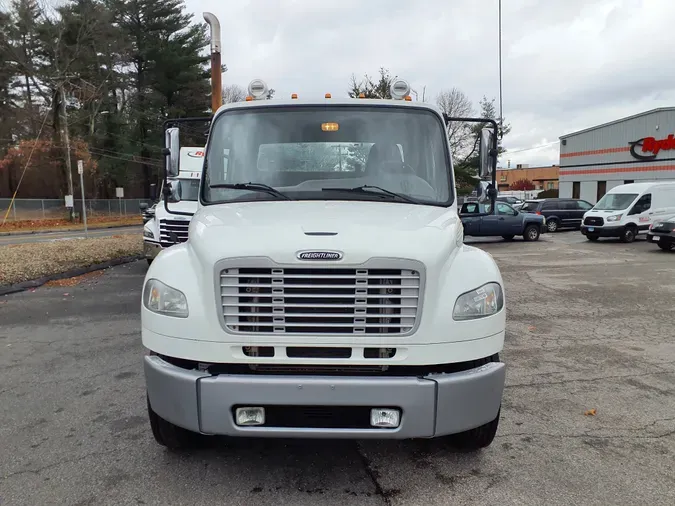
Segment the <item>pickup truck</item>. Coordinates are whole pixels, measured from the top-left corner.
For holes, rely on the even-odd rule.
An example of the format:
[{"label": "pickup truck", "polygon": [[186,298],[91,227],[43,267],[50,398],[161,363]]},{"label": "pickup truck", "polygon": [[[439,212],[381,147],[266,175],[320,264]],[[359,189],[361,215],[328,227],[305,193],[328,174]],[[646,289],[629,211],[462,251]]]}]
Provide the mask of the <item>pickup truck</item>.
[{"label": "pickup truck", "polygon": [[490,203],[466,202],[462,205],[459,215],[464,227],[464,235],[480,237],[491,236],[501,236],[507,240],[511,240],[516,236],[523,236],[524,241],[537,241],[542,233],[546,231],[546,222],[543,216],[534,214],[519,212],[507,203],[496,201],[497,213],[485,215],[485,213],[490,213],[491,207]]}]

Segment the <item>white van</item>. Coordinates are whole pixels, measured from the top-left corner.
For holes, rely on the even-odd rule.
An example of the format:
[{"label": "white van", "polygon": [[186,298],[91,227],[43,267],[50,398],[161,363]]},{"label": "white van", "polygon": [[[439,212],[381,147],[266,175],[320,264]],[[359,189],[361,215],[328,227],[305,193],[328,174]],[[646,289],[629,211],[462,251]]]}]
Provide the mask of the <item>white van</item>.
[{"label": "white van", "polygon": [[661,182],[647,182],[626,184],[617,186],[611,189],[597,202],[593,208],[584,214],[581,231],[589,240],[594,241],[601,237],[618,237],[624,242],[632,242],[638,234],[647,232],[654,221],[660,221],[675,216],[675,181],[663,181]]}]

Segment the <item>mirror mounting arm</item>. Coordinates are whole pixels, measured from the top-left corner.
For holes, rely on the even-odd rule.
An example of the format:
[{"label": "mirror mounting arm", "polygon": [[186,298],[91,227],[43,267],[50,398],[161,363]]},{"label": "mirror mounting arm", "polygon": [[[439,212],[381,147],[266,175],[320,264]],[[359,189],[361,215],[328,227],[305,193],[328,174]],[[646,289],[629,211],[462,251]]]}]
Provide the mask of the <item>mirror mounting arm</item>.
[{"label": "mirror mounting arm", "polygon": [[[499,136],[500,130],[497,121],[493,119],[487,118],[455,117],[451,117],[446,113],[442,113],[447,128],[450,122],[471,123],[478,123],[482,125],[488,124],[492,131],[490,138],[491,146],[485,146],[489,158],[491,177],[491,182],[487,189],[487,193],[491,202],[491,214],[496,214],[496,199],[498,192],[496,179],[497,161],[499,150]],[[482,133],[479,136],[479,142],[484,137]]]}]

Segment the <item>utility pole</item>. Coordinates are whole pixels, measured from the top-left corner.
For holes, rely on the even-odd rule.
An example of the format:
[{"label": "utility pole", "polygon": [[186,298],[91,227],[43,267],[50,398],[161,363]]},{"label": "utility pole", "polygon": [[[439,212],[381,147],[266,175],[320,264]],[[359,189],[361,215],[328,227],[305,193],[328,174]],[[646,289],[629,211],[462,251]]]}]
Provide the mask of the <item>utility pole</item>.
[{"label": "utility pole", "polygon": [[[60,105],[60,112],[62,115],[62,135],[65,145],[65,155],[67,177],[68,195],[75,197],[74,196],[72,173],[72,167],[70,153],[70,147],[68,123],[65,89],[64,88],[64,83],[63,81],[59,83]],[[72,207],[70,211],[70,220],[73,221],[74,215],[74,207]]]}]

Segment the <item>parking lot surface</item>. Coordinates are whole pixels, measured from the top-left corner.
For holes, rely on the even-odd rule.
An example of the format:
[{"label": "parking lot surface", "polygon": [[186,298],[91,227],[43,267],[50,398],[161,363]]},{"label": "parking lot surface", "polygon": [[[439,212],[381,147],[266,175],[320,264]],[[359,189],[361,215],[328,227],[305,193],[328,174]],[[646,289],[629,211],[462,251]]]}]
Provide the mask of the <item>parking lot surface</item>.
[{"label": "parking lot surface", "polygon": [[492,253],[504,273],[508,311],[506,344],[502,357],[507,363],[507,382],[499,432],[493,445],[476,455],[455,453],[435,441],[380,442],[240,440],[232,442],[217,440],[202,449],[176,456],[154,443],[146,416],[139,315],[141,286],[147,266],[144,261],[117,267],[75,286],[44,288],[0,298],[0,505],[193,505],[197,504],[258,505],[474,505],[501,504],[564,505],[675,504],[675,344],[673,326],[675,291],[675,256],[643,241],[627,244],[609,241],[587,242],[577,231],[543,235],[539,242],[466,241]]}]

